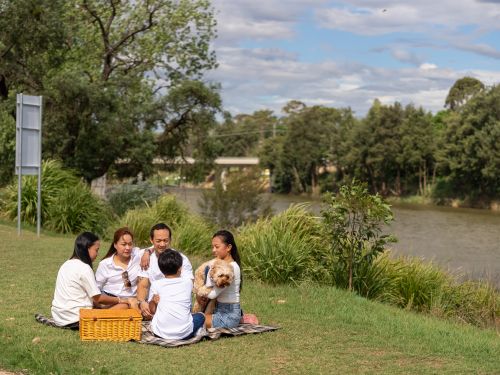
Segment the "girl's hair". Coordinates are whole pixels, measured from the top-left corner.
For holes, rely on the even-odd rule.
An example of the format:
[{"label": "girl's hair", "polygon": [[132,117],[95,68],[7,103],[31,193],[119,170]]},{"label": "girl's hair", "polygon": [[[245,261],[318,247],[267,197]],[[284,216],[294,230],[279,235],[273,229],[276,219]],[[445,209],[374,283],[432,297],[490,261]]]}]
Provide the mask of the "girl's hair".
[{"label": "girl's hair", "polygon": [[108,258],[115,254],[117,250],[116,249],[114,245],[116,243],[120,240],[120,238],[127,234],[131,236],[133,241],[134,237],[133,234],[128,227],[123,227],[116,230],[113,237],[113,240],[107,253],[106,254],[103,258],[103,259]]},{"label": "girl's hair", "polygon": [[99,240],[98,236],[90,232],[83,232],[76,238],[74,246],[74,250],[72,255],[70,259],[78,259],[92,267],[92,261],[89,255],[89,249],[93,244]]},{"label": "girl's hair", "polygon": [[240,269],[240,290],[241,292],[243,282],[243,278],[241,266],[241,261],[237,246],[234,237],[232,233],[226,230],[219,230],[213,235],[212,239],[216,237],[220,237],[223,243],[227,245],[231,245],[231,256],[233,259],[238,265]]}]

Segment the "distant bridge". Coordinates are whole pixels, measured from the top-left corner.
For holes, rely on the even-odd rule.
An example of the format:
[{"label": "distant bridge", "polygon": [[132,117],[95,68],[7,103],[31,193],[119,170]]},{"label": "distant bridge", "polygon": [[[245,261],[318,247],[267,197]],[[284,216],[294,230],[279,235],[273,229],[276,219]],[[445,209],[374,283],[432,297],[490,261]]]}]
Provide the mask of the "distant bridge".
[{"label": "distant bridge", "polygon": [[[214,162],[217,165],[225,166],[230,167],[239,167],[259,165],[259,157],[217,157]],[[193,164],[195,163],[195,159],[191,157],[186,157],[184,158],[180,157],[176,157],[174,160],[168,159],[157,158],[153,159],[153,164],[158,165],[172,165]]]}]

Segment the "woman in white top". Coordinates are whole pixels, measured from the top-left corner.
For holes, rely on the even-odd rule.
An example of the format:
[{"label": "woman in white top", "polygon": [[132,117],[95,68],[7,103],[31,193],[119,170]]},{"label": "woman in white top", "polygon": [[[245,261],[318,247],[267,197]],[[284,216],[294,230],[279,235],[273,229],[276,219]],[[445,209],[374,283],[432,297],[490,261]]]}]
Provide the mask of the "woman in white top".
[{"label": "woman in white top", "polygon": [[53,319],[57,325],[74,329],[78,329],[79,317],[79,312],[81,308],[91,308],[95,305],[102,304],[117,307],[121,305],[127,306],[130,302],[128,300],[101,294],[96,282],[92,268],[92,262],[96,259],[100,246],[99,238],[94,234],[89,232],[85,232],[76,237],[73,254],[70,259],[65,262],[60,268],[57,277],[53,301],[51,311]]},{"label": "woman in white top", "polygon": [[[113,241],[107,253],[101,261],[96,272],[96,278],[97,284],[102,293],[112,296],[126,298],[135,297],[137,294],[137,278],[140,271],[140,262],[144,251],[133,246],[133,235],[127,226],[116,230],[113,237]],[[132,308],[139,308],[134,300]]]},{"label": "woman in white top", "polygon": [[231,264],[234,270],[234,280],[230,285],[224,288],[219,288],[214,286],[208,297],[210,299],[217,299],[217,305],[213,314],[206,314],[206,328],[233,328],[238,326],[242,315],[240,305],[240,293],[242,282],[242,277],[240,268],[241,262],[237,247],[232,233],[226,230],[220,230],[213,235],[212,240],[212,252],[214,256]]}]

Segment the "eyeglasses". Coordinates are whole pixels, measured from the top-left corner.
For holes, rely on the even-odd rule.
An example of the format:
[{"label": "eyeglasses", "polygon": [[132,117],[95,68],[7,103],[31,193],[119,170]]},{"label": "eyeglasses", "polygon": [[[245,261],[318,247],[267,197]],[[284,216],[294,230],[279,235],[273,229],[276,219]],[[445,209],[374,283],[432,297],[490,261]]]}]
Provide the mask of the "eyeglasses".
[{"label": "eyeglasses", "polygon": [[124,282],[125,287],[127,288],[131,288],[132,285],[130,280],[129,278],[128,271],[124,271],[121,276]]}]

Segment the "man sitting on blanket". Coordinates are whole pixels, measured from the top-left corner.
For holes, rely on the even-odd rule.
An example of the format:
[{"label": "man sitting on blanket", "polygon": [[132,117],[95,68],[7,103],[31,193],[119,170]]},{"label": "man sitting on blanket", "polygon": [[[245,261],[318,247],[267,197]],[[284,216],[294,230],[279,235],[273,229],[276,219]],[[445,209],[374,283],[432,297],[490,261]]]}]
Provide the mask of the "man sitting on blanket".
[{"label": "man sitting on blanket", "polygon": [[172,249],[167,249],[165,252],[161,253],[158,259],[158,264],[159,268],[164,275],[164,278],[153,282],[150,291],[149,309],[154,315],[151,324],[151,329],[156,336],[166,339],[191,339],[203,325],[205,321],[205,317],[203,313],[197,313],[191,314],[191,296],[193,285],[192,281],[188,278],[181,278],[181,272],[183,259],[180,253]]}]

